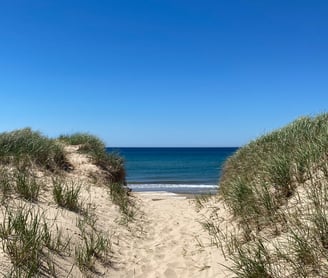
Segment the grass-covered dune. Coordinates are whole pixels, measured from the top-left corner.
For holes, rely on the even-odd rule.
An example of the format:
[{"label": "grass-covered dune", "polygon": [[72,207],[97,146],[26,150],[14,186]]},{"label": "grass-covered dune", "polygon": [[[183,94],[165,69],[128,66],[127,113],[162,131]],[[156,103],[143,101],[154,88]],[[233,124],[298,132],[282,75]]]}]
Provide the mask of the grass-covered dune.
[{"label": "grass-covered dune", "polygon": [[231,269],[239,277],[328,277],[328,126],[328,113],[312,117],[301,117],[285,127],[263,136],[241,148],[226,162],[219,185],[219,193],[238,225],[228,232],[221,229],[219,219],[213,220],[207,225],[228,251],[234,263]]},{"label": "grass-covered dune", "polygon": [[105,151],[106,147],[104,143],[100,139],[95,136],[91,135],[87,133],[75,133],[70,135],[63,135],[59,136],[59,140],[67,144],[72,145],[78,145],[80,152],[90,155],[93,162],[94,163],[105,170],[106,170],[109,175],[110,181],[120,183],[125,183],[125,171],[123,159],[114,153],[108,153]]},{"label": "grass-covered dune", "polygon": [[[108,154],[102,141],[93,135],[82,133],[61,136],[55,139],[46,137],[39,132],[26,128],[9,132],[0,133],[0,274],[4,277],[96,277],[100,273],[105,271],[111,263],[111,232],[108,225],[115,222],[116,211],[121,212],[120,219],[125,223],[134,217],[134,205],[125,187],[125,173],[123,159],[115,154]],[[99,203],[106,212],[99,210]]]}]

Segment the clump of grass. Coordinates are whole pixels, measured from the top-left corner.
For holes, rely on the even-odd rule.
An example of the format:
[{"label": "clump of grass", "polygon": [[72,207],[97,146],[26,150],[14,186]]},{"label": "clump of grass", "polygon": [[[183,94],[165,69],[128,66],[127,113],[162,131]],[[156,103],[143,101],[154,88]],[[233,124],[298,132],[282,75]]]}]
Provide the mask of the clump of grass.
[{"label": "clump of grass", "polygon": [[209,201],[212,196],[213,198],[213,195],[211,194],[198,194],[200,195],[196,195],[194,201],[196,208],[198,211],[205,207],[207,202]]},{"label": "clump of grass", "polygon": [[126,221],[129,221],[135,218],[135,207],[133,202],[128,194],[128,190],[127,189],[123,184],[119,183],[111,183],[109,184],[110,190],[110,197],[114,204],[118,205]]},{"label": "clump of grass", "polygon": [[32,163],[40,167],[50,170],[63,169],[68,164],[64,152],[63,147],[54,140],[46,137],[36,131],[33,131],[29,128],[21,129],[10,132],[0,133],[0,163],[10,163],[19,164],[26,160],[28,163]]},{"label": "clump of grass", "polygon": [[14,173],[14,179],[16,192],[23,198],[28,201],[34,202],[38,200],[40,189],[41,186],[39,180],[38,182],[34,176],[26,170],[16,170]]},{"label": "clump of grass", "polygon": [[2,194],[3,201],[8,198],[11,197],[11,193],[15,192],[20,197],[26,200],[31,202],[35,202],[38,200],[39,194],[41,188],[41,184],[28,169],[14,169],[10,170],[4,167],[0,169],[0,190]]},{"label": "clump of grass", "polygon": [[111,243],[108,237],[102,232],[97,230],[96,225],[96,218],[93,217],[93,213],[89,211],[90,207],[86,212],[83,217],[78,219],[77,227],[79,228],[81,237],[81,244],[75,248],[75,257],[76,263],[79,268],[82,272],[95,272],[95,264],[96,260],[100,260],[103,264],[109,264],[109,254],[111,247]]},{"label": "clump of grass", "polygon": [[306,195],[310,201],[311,207],[309,214],[309,221],[312,227],[311,231],[314,235],[317,240],[318,241],[316,245],[321,247],[324,251],[328,260],[328,183],[328,178],[326,175],[325,178],[317,179],[312,177],[311,182],[311,186],[307,187],[307,191]]},{"label": "clump of grass", "polygon": [[10,194],[12,191],[12,179],[11,174],[8,169],[1,167],[0,170],[0,191],[2,195],[2,202],[6,200],[10,195]]},{"label": "clump of grass", "polygon": [[89,226],[91,229],[96,230],[96,224],[98,220],[98,218],[95,212],[96,211],[96,207],[95,204],[91,203],[88,203],[82,207],[81,215],[84,217],[78,219],[78,227],[80,228],[85,226]]},{"label": "clump of grass", "polygon": [[244,278],[251,278],[249,277],[258,278],[271,278],[276,277],[274,270],[271,264],[271,260],[270,255],[266,248],[261,240],[259,240],[252,246],[238,247],[237,252],[232,259],[233,259],[234,265],[230,270],[239,277]]},{"label": "clump of grass", "polygon": [[81,151],[90,152],[95,152],[97,151],[102,152],[105,148],[105,146],[103,142],[97,137],[88,133],[85,133],[80,132],[69,135],[61,135],[59,136],[59,140],[65,141],[67,143],[71,145],[81,145],[80,148]]},{"label": "clump of grass", "polygon": [[106,165],[106,166],[102,168],[106,168],[109,174],[109,180],[113,183],[120,183],[125,184],[125,177],[126,173],[125,172],[124,161],[122,157],[121,157],[116,153],[106,153],[106,157],[103,161],[104,165]]},{"label": "clump of grass", "polygon": [[106,261],[110,247],[110,243],[107,237],[106,237],[100,232],[95,231],[87,232],[84,229],[82,232],[82,245],[75,247],[75,254],[76,262],[79,268],[83,271],[94,271],[94,267],[96,259],[100,259],[101,260]]},{"label": "clump of grass", "polygon": [[[57,237],[51,234],[48,224],[46,223],[44,215],[30,207],[24,205],[19,207],[15,210],[6,206],[3,222],[0,225],[0,237],[2,241],[3,249],[9,256],[13,266],[12,267],[11,274],[15,277],[35,277],[43,273],[53,273],[53,266],[50,261],[46,250],[50,248],[59,252],[65,249],[61,243],[60,235]],[[51,268],[46,268],[48,264]]]},{"label": "clump of grass", "polygon": [[81,188],[81,185],[74,182],[73,181],[69,184],[68,184],[63,181],[59,179],[53,179],[53,196],[56,203],[60,206],[69,210],[77,212],[81,211],[82,205],[80,201],[79,200]]}]

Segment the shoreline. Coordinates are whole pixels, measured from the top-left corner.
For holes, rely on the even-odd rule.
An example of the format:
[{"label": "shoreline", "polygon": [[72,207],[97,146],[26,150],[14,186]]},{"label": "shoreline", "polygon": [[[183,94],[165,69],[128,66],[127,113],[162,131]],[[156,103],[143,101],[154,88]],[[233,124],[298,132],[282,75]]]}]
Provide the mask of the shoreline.
[{"label": "shoreline", "polygon": [[191,199],[195,199],[199,196],[203,196],[205,195],[212,196],[213,196],[217,193],[182,193],[166,191],[131,191],[132,194],[138,196],[150,198],[153,197],[153,198],[168,199],[173,198],[175,199],[180,198]]},{"label": "shoreline", "polygon": [[128,182],[127,186],[131,191],[136,193],[149,192],[165,192],[178,194],[189,195],[214,195],[218,193],[218,185],[214,185],[194,184],[161,184],[163,183],[155,184],[148,184],[144,183],[138,184],[129,184]]},{"label": "shoreline", "polygon": [[152,199],[152,200],[157,199],[155,200],[162,199],[194,199],[198,196],[196,194],[186,193],[174,193],[166,191],[152,191],[134,192],[132,191],[133,194],[140,197]]}]

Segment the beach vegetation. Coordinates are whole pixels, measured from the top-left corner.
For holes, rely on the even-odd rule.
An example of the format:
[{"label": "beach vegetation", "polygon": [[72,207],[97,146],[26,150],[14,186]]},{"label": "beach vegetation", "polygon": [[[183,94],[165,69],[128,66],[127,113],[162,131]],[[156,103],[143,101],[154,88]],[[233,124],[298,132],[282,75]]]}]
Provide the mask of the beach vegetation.
[{"label": "beach vegetation", "polygon": [[12,163],[19,166],[25,166],[25,167],[34,165],[52,171],[59,169],[65,169],[68,163],[65,154],[64,150],[62,145],[57,143],[56,140],[47,137],[36,131],[34,131],[29,128],[20,129],[9,132],[0,133],[0,162],[3,164],[8,164]]},{"label": "beach vegetation", "polygon": [[123,216],[123,221],[128,222],[134,219],[136,212],[136,208],[135,204],[131,198],[131,197],[127,188],[123,184],[119,183],[110,183],[109,186],[110,191],[110,195],[112,202],[118,206]]},{"label": "beach vegetation", "polygon": [[71,145],[78,145],[80,152],[88,154],[94,163],[99,166],[106,171],[111,182],[125,182],[125,175],[124,160],[120,156],[115,153],[108,153],[106,150],[105,144],[102,140],[95,136],[87,133],[75,133],[71,135],[60,135],[59,140],[63,141]]},{"label": "beach vegetation", "polygon": [[[81,200],[81,191],[87,188],[77,176],[67,171],[74,168],[70,162],[68,144],[79,145],[79,151],[87,155],[92,163],[98,166],[97,172],[89,174],[97,175],[97,179],[107,186],[112,203],[117,205],[126,221],[132,219],[134,205],[125,183],[124,161],[119,155],[107,153],[104,143],[96,137],[88,134],[81,133],[70,136],[62,136],[56,139],[51,139],[29,128],[0,133],[0,186],[1,204],[0,239],[4,253],[10,260],[10,270],[5,277],[58,277],[57,270],[62,274],[62,270],[58,265],[58,260],[64,256],[71,257],[80,270],[85,274],[97,271],[97,264],[110,264],[111,241],[109,236],[98,225],[95,205]],[[70,237],[57,226],[57,218],[47,211],[47,205],[54,202],[70,215],[77,217],[79,233]],[[85,176],[86,183],[90,182],[90,176]]]},{"label": "beach vegetation", "polygon": [[41,184],[27,169],[23,169],[21,170],[15,170],[13,175],[14,177],[15,188],[18,195],[28,201],[34,202],[38,200]]},{"label": "beach vegetation", "polygon": [[102,264],[106,265],[110,265],[110,259],[109,255],[111,251],[111,243],[110,239],[107,234],[97,228],[97,217],[94,212],[96,207],[90,206],[86,207],[82,216],[78,218],[77,222],[77,226],[80,232],[80,243],[75,246],[74,254],[76,263],[79,268],[83,273],[96,272],[95,265],[96,260],[99,260]]},{"label": "beach vegetation", "polygon": [[303,117],[280,129],[264,135],[241,148],[232,156],[225,163],[219,185],[219,194],[236,222],[236,226],[228,231],[221,225],[222,221],[213,209],[212,217],[205,220],[203,225],[212,235],[219,246],[223,248],[233,262],[233,266],[228,268],[239,277],[326,277],[328,273],[328,193],[328,177],[327,173],[328,157],[328,113],[312,117]]},{"label": "beach vegetation", "polygon": [[78,145],[80,152],[88,154],[94,163],[103,169],[105,174],[109,190],[111,200],[119,207],[125,221],[129,221],[133,219],[135,214],[135,208],[134,203],[129,195],[129,191],[125,184],[125,173],[124,160],[116,153],[109,153],[106,151],[105,144],[96,136],[85,133],[76,133],[71,135],[62,135],[58,138],[62,141],[72,145]]},{"label": "beach vegetation", "polygon": [[10,172],[6,167],[0,166],[0,185],[1,199],[1,203],[2,203],[8,198],[9,198],[13,189],[12,184],[12,177]]},{"label": "beach vegetation", "polygon": [[10,277],[35,277],[41,274],[47,275],[54,274],[54,266],[49,255],[51,249],[59,253],[65,252],[67,246],[62,239],[61,233],[54,234],[50,231],[50,227],[46,220],[45,215],[41,212],[28,205],[22,203],[15,208],[8,206],[5,207],[3,220],[0,226],[0,237],[3,249],[10,258],[12,265],[10,273]]},{"label": "beach vegetation", "polygon": [[53,196],[55,201],[59,206],[67,209],[72,211],[79,212],[82,208],[82,204],[80,200],[80,197],[81,185],[73,181],[69,183],[66,182],[59,178],[54,178],[53,181]]},{"label": "beach vegetation", "polygon": [[94,229],[87,229],[85,226],[80,227],[82,241],[81,244],[75,247],[75,258],[77,265],[82,272],[92,271],[91,272],[95,271],[95,264],[97,258],[105,264],[110,264],[109,258],[110,246],[110,241],[106,235],[102,232],[98,231]]}]

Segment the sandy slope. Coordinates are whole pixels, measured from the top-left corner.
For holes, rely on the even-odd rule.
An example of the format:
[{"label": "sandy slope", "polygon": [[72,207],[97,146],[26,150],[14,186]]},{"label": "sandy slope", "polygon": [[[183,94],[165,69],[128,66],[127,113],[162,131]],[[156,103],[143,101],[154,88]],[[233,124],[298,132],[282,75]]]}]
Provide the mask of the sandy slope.
[{"label": "sandy slope", "polygon": [[150,193],[139,193],[135,195],[139,198],[140,207],[144,214],[144,220],[142,224],[143,232],[140,238],[132,237],[120,245],[120,259],[121,263],[117,265],[118,269],[110,273],[111,277],[159,278],[162,277],[172,278],[179,277],[194,278],[209,277],[229,277],[228,272],[221,264],[226,264],[228,263],[220,253],[218,248],[211,246],[208,234],[203,229],[199,223],[200,215],[196,212],[195,207],[191,200],[177,195],[158,194]]}]

